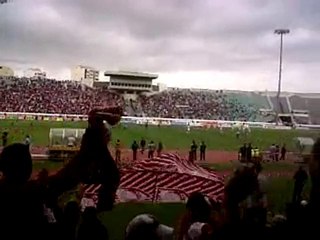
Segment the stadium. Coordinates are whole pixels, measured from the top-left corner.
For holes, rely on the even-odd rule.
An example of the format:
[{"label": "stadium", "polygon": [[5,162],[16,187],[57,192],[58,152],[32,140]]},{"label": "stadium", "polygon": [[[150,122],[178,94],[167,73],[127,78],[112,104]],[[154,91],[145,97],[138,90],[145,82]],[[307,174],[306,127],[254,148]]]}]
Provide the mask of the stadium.
[{"label": "stadium", "polygon": [[[172,162],[172,157],[188,161],[190,144],[194,141],[199,145],[203,140],[207,147],[205,161],[196,161],[199,165],[221,177],[220,182],[230,177],[233,170],[239,166],[238,150],[246,142],[260,149],[263,158],[267,158],[269,149],[272,144],[280,146],[286,145],[288,153],[284,161],[264,164],[264,170],[270,179],[269,188],[284,192],[280,196],[276,194],[270,196],[270,203],[274,212],[283,212],[285,203],[290,200],[292,189],[291,178],[298,166],[297,162],[301,154],[294,139],[301,137],[316,139],[319,133],[320,114],[317,107],[320,99],[318,94],[282,93],[279,102],[274,92],[250,92],[190,89],[161,89],[151,83],[158,75],[129,72],[109,72],[104,73],[110,77],[110,82],[100,82],[93,79],[84,81],[59,81],[38,77],[22,78],[2,76],[0,82],[1,103],[0,108],[1,132],[8,132],[8,142],[23,142],[26,136],[31,137],[31,151],[34,157],[34,177],[39,170],[44,168],[53,173],[62,166],[62,162],[48,161],[48,151],[53,140],[51,134],[52,129],[62,129],[61,134],[55,136],[61,147],[68,145],[64,139],[69,136],[70,129],[86,129],[88,112],[92,109],[107,106],[121,106],[126,112],[119,125],[112,129],[111,149],[115,155],[117,139],[121,141],[121,165],[132,164],[131,144],[144,138],[148,142],[162,142],[164,147],[163,151]],[[164,212],[171,211],[173,220],[182,209],[179,203],[185,201],[186,197],[172,192],[162,197],[147,196],[148,189],[139,189],[139,194],[133,194],[132,186],[136,184],[139,169],[141,176],[148,176],[148,160],[145,167],[135,166],[134,170],[124,167],[125,177],[121,186],[118,195],[119,204],[115,212],[124,210],[128,201],[146,201],[143,208],[161,216]],[[163,170],[175,164],[173,172],[180,171],[183,175],[190,167],[182,167],[175,161],[162,166]],[[133,204],[131,217],[142,210],[141,206]],[[171,202],[156,208],[152,208],[154,202]],[[146,155],[138,154],[138,160],[145,161]],[[279,113],[280,123],[276,125],[275,114]],[[220,194],[214,194],[214,199],[219,198]],[[88,188],[88,199],[92,188]],[[205,178],[210,179],[209,174]],[[180,179],[177,175],[174,179]]]},{"label": "stadium", "polygon": [[310,239],[319,234],[320,212],[320,91],[317,74],[319,62],[319,16],[320,4],[316,1],[222,1],[72,1],[0,0],[0,227],[2,239],[132,240],[181,240],[278,239]]}]

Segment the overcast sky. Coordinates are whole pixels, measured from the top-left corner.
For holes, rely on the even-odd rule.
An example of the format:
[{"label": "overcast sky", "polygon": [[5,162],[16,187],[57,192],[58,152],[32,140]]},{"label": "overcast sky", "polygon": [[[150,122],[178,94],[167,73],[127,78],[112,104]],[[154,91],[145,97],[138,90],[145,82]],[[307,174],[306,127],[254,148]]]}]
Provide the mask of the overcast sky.
[{"label": "overcast sky", "polygon": [[222,89],[257,90],[275,90],[277,86],[280,38],[272,32],[277,28],[289,28],[291,32],[284,38],[283,90],[304,92],[320,92],[319,74],[320,68],[320,0],[314,0],[126,0],[10,0],[10,3],[0,5],[0,65],[10,65],[18,74],[28,67],[39,67],[47,71],[49,77],[70,78],[70,67],[80,64],[92,66],[100,70],[125,70],[149,72],[159,74],[159,81],[171,86]]}]

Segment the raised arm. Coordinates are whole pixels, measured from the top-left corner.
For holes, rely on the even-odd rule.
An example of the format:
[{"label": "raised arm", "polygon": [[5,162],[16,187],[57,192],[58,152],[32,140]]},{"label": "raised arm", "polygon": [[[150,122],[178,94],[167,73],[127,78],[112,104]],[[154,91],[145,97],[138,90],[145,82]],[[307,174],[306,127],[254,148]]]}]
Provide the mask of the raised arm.
[{"label": "raised arm", "polygon": [[[122,110],[118,107],[94,110],[89,113],[88,126],[82,139],[80,150],[76,157],[69,162],[66,166],[53,176],[50,177],[48,185],[50,194],[52,198],[56,198],[64,192],[73,188],[80,183],[87,183],[89,184],[98,183],[102,184],[99,198],[102,198],[99,205],[102,208],[109,208],[113,206],[106,206],[106,204],[111,204],[111,198],[115,193],[119,185],[120,179],[120,173],[108,149],[108,144],[110,140],[110,130],[105,126],[104,121],[108,124],[112,126],[116,124],[120,121]],[[105,206],[101,205],[102,201]]]}]

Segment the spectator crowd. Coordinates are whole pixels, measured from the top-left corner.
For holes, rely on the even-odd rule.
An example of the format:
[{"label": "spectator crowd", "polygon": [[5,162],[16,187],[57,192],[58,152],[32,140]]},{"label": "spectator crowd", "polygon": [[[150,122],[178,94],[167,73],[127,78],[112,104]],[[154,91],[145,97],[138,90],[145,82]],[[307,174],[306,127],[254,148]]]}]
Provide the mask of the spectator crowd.
[{"label": "spectator crowd", "polygon": [[92,109],[98,107],[102,107],[105,105],[123,105],[124,100],[120,95],[105,88],[91,88],[72,81],[59,81],[48,79],[31,80],[27,78],[17,78],[13,79],[10,79],[10,81],[0,80],[0,111],[5,112],[22,112],[41,113],[64,114],[87,114]]},{"label": "spectator crowd", "polygon": [[92,88],[73,81],[60,81],[49,79],[38,79],[18,78],[0,79],[0,112],[19,112],[42,113],[67,114],[87,114],[90,109],[106,105],[118,105],[126,109],[133,110],[127,113],[139,116],[142,115],[150,117],[180,118],[226,120],[254,120],[257,116],[257,111],[254,107],[245,105],[235,99],[229,97],[221,91],[171,90],[165,91],[148,96],[144,95],[140,95],[136,100],[125,101],[122,95],[110,90],[106,87],[102,87]]},{"label": "spectator crowd", "polygon": [[185,89],[181,90],[171,90],[152,95],[148,97],[144,96],[141,97],[141,103],[143,111],[147,116],[170,118],[206,119],[225,120],[254,120],[257,113],[253,108],[244,105],[234,99],[228,97],[221,91],[195,91]]}]

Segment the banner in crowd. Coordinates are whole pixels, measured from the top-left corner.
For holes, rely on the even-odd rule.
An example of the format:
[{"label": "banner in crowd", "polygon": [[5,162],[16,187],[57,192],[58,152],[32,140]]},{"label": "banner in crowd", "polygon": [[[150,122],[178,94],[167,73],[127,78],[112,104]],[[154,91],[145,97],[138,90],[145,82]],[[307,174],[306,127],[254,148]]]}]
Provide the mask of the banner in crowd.
[{"label": "banner in crowd", "polygon": [[[134,162],[132,166],[121,169],[121,179],[119,188],[116,199],[117,202],[147,201],[154,202],[182,202],[186,201],[190,194],[196,191],[202,192],[206,196],[213,201],[221,201],[224,194],[224,178],[218,175],[215,171],[203,168],[175,154],[164,154],[153,159],[142,160]],[[86,185],[82,201],[83,207],[91,205],[96,205],[98,200],[97,195],[99,185]]]}]

